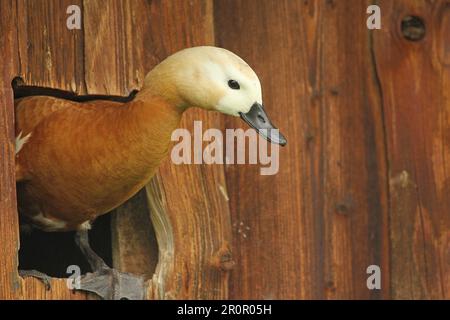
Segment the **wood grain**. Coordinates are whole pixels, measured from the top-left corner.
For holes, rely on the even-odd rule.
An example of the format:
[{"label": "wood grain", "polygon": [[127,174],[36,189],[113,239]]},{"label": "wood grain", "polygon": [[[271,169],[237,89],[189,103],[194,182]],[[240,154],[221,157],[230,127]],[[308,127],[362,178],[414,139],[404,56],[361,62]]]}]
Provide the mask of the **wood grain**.
[{"label": "wood grain", "polygon": [[84,94],[83,32],[82,30],[69,30],[66,26],[66,20],[69,15],[65,13],[69,5],[77,5],[82,8],[82,0],[44,1],[37,1],[17,0],[13,5],[17,11],[17,58],[18,67],[15,75],[21,76],[27,85],[57,88]]},{"label": "wood grain", "polygon": [[[396,299],[450,299],[450,203],[449,199],[450,183],[448,164],[450,157],[449,113],[450,101],[448,90],[450,83],[450,70],[448,63],[450,4],[446,1],[382,1],[383,14],[387,17],[383,31],[374,33],[373,42],[384,112],[384,120],[386,128],[388,153],[390,202],[389,210],[391,255],[391,296]],[[424,39],[417,42],[407,41],[399,28],[402,18],[409,15],[416,15],[424,20],[426,33]]]},{"label": "wood grain", "polygon": [[[5,299],[11,299],[16,298],[18,293],[19,281],[17,271],[18,230],[17,226],[18,222],[16,211],[14,150],[14,114],[12,92],[8,80],[13,72],[17,64],[15,59],[4,60],[0,67],[0,152],[0,241],[2,244],[0,247],[1,264],[0,279],[0,298]],[[14,48],[15,42],[14,18],[16,14],[15,8],[12,1],[2,4],[0,24],[1,35],[0,38],[0,55],[13,57],[15,55]]]},{"label": "wood grain", "polygon": [[144,276],[145,279],[151,279],[155,271],[156,265],[158,261],[158,247],[155,236],[154,229],[149,214],[149,209],[145,190],[141,190],[138,194],[112,212],[112,243],[113,263],[115,268],[135,274]]},{"label": "wood grain", "polygon": [[[361,299],[389,297],[388,280],[389,275],[387,225],[387,184],[383,130],[380,103],[369,44],[369,33],[365,26],[367,4],[362,1],[215,1],[216,43],[236,52],[254,67],[262,82],[265,105],[269,114],[288,140],[287,146],[280,150],[280,170],[276,176],[260,176],[257,166],[228,166],[226,172],[232,214],[233,236],[237,265],[230,281],[231,288],[230,297],[237,299],[297,299],[301,298],[316,299],[357,298]],[[381,291],[369,291],[366,286],[366,268],[373,264],[381,266],[383,273],[383,286]],[[240,126],[240,122],[229,120],[226,127]]]}]

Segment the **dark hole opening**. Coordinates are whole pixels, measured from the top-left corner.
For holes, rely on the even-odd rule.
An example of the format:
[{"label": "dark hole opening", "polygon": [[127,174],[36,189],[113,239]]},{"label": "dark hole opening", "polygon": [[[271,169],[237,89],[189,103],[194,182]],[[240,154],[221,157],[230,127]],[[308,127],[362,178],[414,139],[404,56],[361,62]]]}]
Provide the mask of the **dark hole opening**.
[{"label": "dark hole opening", "polygon": [[[34,269],[53,277],[65,278],[71,275],[67,273],[67,267],[71,265],[76,265],[80,267],[82,274],[92,271],[89,265],[74,240],[75,232],[44,232],[34,228],[25,228],[21,224],[20,235],[19,269],[24,270],[29,270]],[[30,96],[41,95],[50,96],[80,102],[96,100],[105,100],[121,102],[127,102],[132,100],[138,91],[134,89],[128,97],[101,95],[78,95],[73,92],[50,88],[24,85],[24,81],[19,76],[13,79],[12,84],[14,95],[14,99]],[[91,247],[99,256],[103,258],[108,265],[112,267],[112,247],[111,214],[109,213],[97,218],[92,224],[92,228],[89,232],[89,238]],[[149,221],[149,236],[154,238],[152,242],[156,243],[153,227]],[[25,224],[25,219],[19,217],[20,221]],[[18,183],[18,192],[20,192],[20,183]]]},{"label": "dark hole opening", "polygon": [[138,90],[134,90],[127,96],[101,95],[78,95],[74,92],[58,89],[52,88],[35,86],[31,86],[25,85],[23,79],[20,77],[15,77],[12,81],[11,86],[12,84],[14,95],[14,99],[22,98],[29,96],[49,96],[73,101],[82,102],[97,100],[104,100],[122,102],[127,102],[132,100],[138,92]]},{"label": "dark hole opening", "polygon": [[[19,270],[30,270],[34,269],[42,272],[52,277],[65,278],[73,273],[67,273],[68,266],[73,265],[79,266],[82,274],[88,272],[92,272],[89,265],[76,244],[74,240],[75,232],[45,232],[35,229],[28,231],[21,229],[20,236],[19,265]],[[111,227],[111,214],[106,214],[96,219],[89,233],[90,244],[93,250],[101,257],[102,257],[107,265],[112,266]]]}]

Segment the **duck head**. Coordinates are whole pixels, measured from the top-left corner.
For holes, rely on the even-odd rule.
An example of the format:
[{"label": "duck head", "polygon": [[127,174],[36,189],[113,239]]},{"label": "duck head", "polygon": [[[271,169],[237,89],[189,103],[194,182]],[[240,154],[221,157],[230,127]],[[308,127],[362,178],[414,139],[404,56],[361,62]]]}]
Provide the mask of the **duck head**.
[{"label": "duck head", "polygon": [[257,75],[245,61],[238,56],[228,50],[216,47],[202,46],[182,50],[168,57],[153,69],[145,78],[144,87],[163,96],[178,107],[184,110],[189,107],[198,107],[208,110],[217,111],[225,114],[242,118],[248,125],[255,129],[268,141],[284,146],[287,141],[271,122],[263,107],[261,85]]}]

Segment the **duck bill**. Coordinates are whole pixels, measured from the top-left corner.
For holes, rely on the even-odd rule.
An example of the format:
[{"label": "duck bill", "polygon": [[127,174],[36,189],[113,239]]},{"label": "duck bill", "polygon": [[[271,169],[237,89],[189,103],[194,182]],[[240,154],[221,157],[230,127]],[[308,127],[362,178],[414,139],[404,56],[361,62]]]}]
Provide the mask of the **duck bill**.
[{"label": "duck bill", "polygon": [[278,144],[282,146],[286,146],[287,140],[271,122],[266,113],[262,105],[258,103],[254,103],[251,108],[249,112],[245,113],[240,113],[240,117],[251,127],[257,130],[259,134],[272,143]]}]

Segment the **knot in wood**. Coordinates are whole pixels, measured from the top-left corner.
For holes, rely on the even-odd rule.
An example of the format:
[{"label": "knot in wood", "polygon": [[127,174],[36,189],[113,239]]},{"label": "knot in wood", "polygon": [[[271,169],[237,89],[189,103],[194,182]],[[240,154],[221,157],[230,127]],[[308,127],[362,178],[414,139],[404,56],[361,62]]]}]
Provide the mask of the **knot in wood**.
[{"label": "knot in wood", "polygon": [[224,271],[230,271],[234,268],[235,264],[235,262],[233,259],[231,251],[228,247],[228,245],[225,245],[215,253],[213,257],[212,265],[215,267],[220,269]]},{"label": "knot in wood", "polygon": [[401,24],[401,30],[404,37],[406,39],[410,41],[419,41],[424,38],[426,32],[425,25],[425,24],[422,18],[415,16],[407,16],[402,19]]}]

